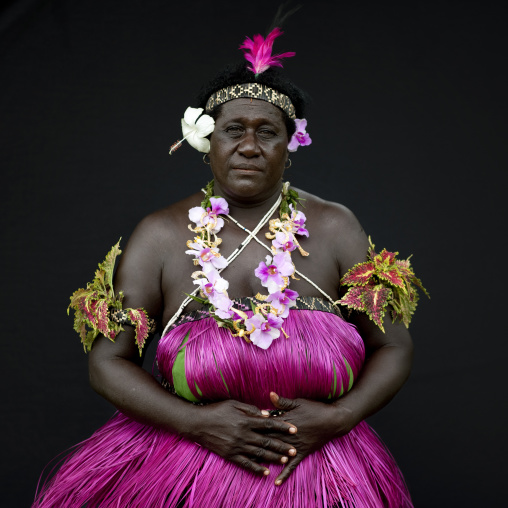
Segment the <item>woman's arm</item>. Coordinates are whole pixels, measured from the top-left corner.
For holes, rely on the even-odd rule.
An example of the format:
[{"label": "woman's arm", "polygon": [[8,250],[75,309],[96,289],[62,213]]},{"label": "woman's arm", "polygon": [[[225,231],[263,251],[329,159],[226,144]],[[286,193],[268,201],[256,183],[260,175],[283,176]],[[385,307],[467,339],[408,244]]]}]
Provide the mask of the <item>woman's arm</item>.
[{"label": "woman's arm", "polygon": [[[196,406],[169,393],[149,374],[140,367],[142,362],[134,338],[134,330],[127,325],[114,342],[100,335],[94,343],[89,358],[89,370],[91,386],[121,411],[136,421],[181,435],[204,446],[227,459],[257,474],[267,474],[267,470],[251,458],[256,457],[268,461],[284,462],[295,453],[292,446],[281,441],[282,436],[295,431],[294,426],[280,420],[268,419],[266,413],[253,406],[234,401],[226,401],[205,406]],[[136,308],[143,307],[151,317],[157,318],[161,316],[164,304],[161,289],[161,275],[165,259],[172,259],[165,250],[172,248],[167,239],[167,231],[161,230],[157,216],[146,219],[136,228],[123,253],[115,278],[115,291],[121,290],[125,293],[124,307]],[[279,437],[269,438],[260,433],[269,431],[277,432]]]}]

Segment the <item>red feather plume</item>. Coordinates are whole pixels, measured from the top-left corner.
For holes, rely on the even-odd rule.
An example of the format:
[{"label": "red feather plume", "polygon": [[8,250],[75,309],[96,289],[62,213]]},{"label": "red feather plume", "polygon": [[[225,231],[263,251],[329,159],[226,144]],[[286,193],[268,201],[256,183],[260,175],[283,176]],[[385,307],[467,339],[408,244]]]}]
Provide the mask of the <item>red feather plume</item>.
[{"label": "red feather plume", "polygon": [[259,34],[253,36],[252,40],[248,36],[238,49],[244,50],[244,56],[251,65],[247,68],[257,75],[267,70],[269,67],[274,66],[283,67],[280,61],[281,59],[295,56],[295,52],[288,52],[271,56],[274,40],[284,33],[276,26],[265,39]]}]

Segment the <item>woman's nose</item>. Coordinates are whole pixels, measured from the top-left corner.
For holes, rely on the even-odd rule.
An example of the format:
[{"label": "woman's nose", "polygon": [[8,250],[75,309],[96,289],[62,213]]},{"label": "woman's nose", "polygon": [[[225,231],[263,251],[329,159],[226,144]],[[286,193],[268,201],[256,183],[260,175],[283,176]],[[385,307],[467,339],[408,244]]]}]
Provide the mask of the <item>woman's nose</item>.
[{"label": "woman's nose", "polygon": [[242,155],[246,157],[254,157],[260,154],[260,150],[255,132],[246,131],[242,137],[238,146],[238,152]]}]

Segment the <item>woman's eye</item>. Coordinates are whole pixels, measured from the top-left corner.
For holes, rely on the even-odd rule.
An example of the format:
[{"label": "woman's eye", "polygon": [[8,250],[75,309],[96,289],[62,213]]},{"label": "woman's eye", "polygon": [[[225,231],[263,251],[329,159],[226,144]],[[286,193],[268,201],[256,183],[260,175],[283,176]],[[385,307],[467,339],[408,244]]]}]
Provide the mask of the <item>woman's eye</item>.
[{"label": "woman's eye", "polygon": [[264,129],[260,131],[259,130],[259,135],[264,138],[270,138],[276,136],[276,133],[273,131],[268,129]]},{"label": "woman's eye", "polygon": [[237,135],[241,133],[242,132],[242,128],[239,126],[230,126],[226,128],[225,131],[230,134]]}]

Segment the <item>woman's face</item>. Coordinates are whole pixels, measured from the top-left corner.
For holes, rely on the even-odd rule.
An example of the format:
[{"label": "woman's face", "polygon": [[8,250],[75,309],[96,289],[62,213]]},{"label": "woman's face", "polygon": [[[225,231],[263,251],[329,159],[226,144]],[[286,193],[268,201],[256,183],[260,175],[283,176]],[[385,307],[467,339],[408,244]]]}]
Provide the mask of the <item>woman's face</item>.
[{"label": "woman's face", "polygon": [[210,162],[216,185],[216,193],[236,203],[256,203],[267,199],[280,190],[284,167],[288,154],[288,138],[283,113],[279,108],[265,101],[253,99],[243,98],[230,101],[222,105],[211,137]]}]

